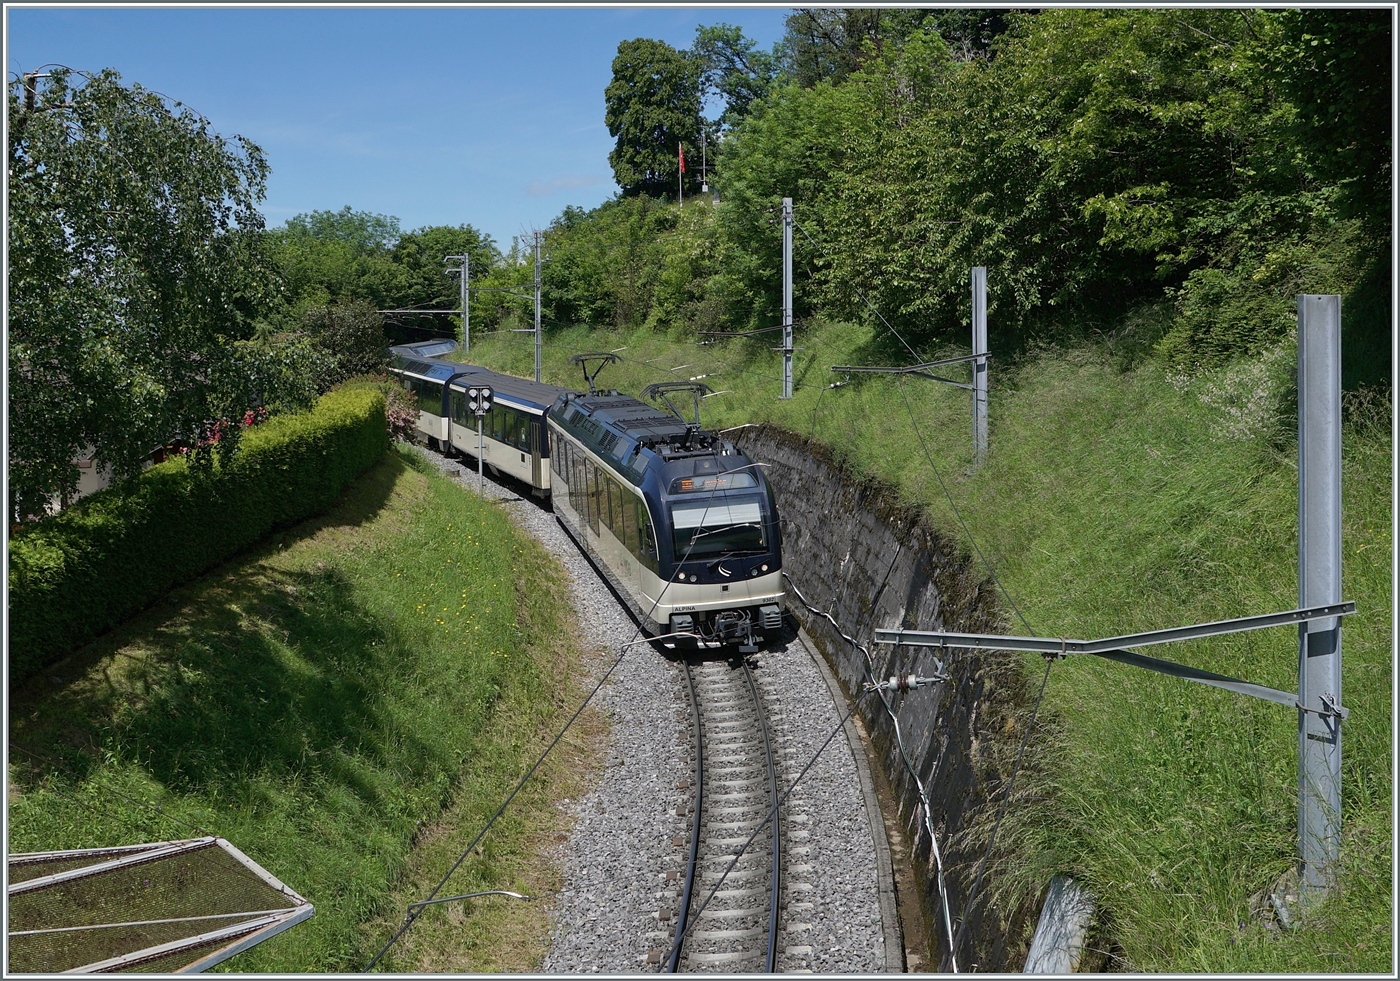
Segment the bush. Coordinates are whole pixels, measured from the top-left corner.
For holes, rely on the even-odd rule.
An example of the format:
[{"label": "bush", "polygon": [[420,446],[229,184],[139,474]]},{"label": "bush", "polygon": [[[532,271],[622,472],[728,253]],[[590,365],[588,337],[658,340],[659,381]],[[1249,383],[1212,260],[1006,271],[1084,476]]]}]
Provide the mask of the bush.
[{"label": "bush", "polygon": [[323,354],[329,363],[321,380],[324,390],[334,384],[356,375],[377,371],[383,368],[386,360],[383,316],[378,313],[374,303],[367,300],[341,300],[333,304],[309,306],[300,313],[300,328]]},{"label": "bush", "polygon": [[400,379],[385,372],[376,372],[353,377],[336,386],[337,390],[345,389],[378,391],[384,395],[386,402],[386,417],[388,438],[392,441],[410,443],[415,440],[417,431],[418,407],[416,399],[405,390]]},{"label": "bush", "polygon": [[103,491],[52,517],[18,530],[11,538],[9,566],[9,679],[13,685],[148,606],[162,595],[261,539],[274,529],[320,514],[333,504],[347,485],[380,457],[387,446],[384,397],[376,391],[354,390],[326,394],[309,413],[276,417],[248,431],[237,454],[229,462],[202,473],[181,457],[153,467],[128,484]]}]

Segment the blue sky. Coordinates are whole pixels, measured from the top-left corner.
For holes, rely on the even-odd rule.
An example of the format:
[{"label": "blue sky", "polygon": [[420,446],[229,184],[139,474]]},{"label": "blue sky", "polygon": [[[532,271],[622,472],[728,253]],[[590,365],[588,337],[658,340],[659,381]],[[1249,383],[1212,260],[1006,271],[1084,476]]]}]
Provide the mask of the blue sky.
[{"label": "blue sky", "polygon": [[93,72],[106,67],[195,108],[223,135],[241,134],[262,146],[272,168],[263,209],[270,227],[300,212],[344,207],[396,216],[405,230],[425,225],[470,223],[508,248],[512,236],[546,224],[568,204],[593,207],[617,192],[606,157],[614,144],[604,124],[604,94],[618,42],[644,36],[688,48],[699,24],[737,24],[764,49],[780,38],[789,6],[709,7],[653,6],[586,7],[254,8],[9,7],[5,10],[8,77],[54,62]]}]

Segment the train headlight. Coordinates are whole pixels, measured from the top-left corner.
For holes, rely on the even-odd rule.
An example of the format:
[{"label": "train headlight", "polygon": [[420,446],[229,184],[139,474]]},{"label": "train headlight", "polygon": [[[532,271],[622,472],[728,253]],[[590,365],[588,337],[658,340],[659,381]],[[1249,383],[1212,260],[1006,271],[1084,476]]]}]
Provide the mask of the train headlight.
[{"label": "train headlight", "polygon": [[692,582],[696,582],[697,580],[697,576],[693,573],[690,577],[690,581]]},{"label": "train headlight", "polygon": [[767,572],[769,568],[768,564],[762,564],[761,568],[763,572]]}]

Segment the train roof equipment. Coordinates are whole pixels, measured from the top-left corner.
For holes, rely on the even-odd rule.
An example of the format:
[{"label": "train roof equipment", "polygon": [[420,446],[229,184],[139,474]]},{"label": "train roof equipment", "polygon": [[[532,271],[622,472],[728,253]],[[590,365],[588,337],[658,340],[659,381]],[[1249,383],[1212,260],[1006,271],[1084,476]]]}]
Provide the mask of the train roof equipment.
[{"label": "train roof equipment", "polygon": [[[717,473],[730,469],[718,458],[729,457],[738,465],[748,465],[742,455],[731,442],[688,421],[674,411],[666,412],[630,396],[613,392],[564,396],[551,414],[556,423],[611,464],[621,474],[635,484],[640,484],[646,466],[643,451],[654,453],[664,467],[664,482],[698,473]],[[692,390],[699,399],[706,386],[689,383],[662,383],[657,395],[680,390]],[[648,386],[647,393],[651,394],[655,386]]]},{"label": "train roof equipment", "polygon": [[[606,365],[618,362],[620,360],[616,354],[611,352],[589,352],[572,355],[568,360],[569,365],[581,365],[589,390],[589,396],[598,394],[595,384],[596,377]],[[588,369],[588,361],[599,361],[598,367],[590,373]]]}]

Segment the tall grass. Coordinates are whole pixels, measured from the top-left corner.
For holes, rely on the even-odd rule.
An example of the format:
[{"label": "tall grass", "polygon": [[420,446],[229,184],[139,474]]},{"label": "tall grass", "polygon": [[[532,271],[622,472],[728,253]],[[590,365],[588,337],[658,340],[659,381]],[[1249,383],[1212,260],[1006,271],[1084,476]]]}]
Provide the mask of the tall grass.
[{"label": "tall grass", "polygon": [[[563,360],[577,351],[624,349],[599,382],[635,393],[646,382],[700,376],[723,395],[705,400],[705,423],[716,428],[770,420],[825,441],[853,463],[895,483],[970,550],[975,543],[1026,620],[1005,609],[1007,630],[1053,636],[1098,637],[1292,608],[1297,602],[1296,440],[1288,428],[1292,350],[1286,347],[1234,368],[1191,378],[1175,377],[1108,342],[1034,351],[1015,364],[992,362],[989,458],[973,468],[969,393],[924,379],[853,375],[850,385],[832,390],[831,364],[909,364],[898,343],[867,328],[817,321],[798,333],[794,398],[781,401],[778,359],[767,339],[701,347],[685,337],[569,331],[547,337],[545,380],[579,387],[582,377]],[[1392,963],[1392,689],[1390,401],[1359,399],[1343,438],[1344,597],[1356,601],[1359,613],[1344,620],[1343,701],[1352,711],[1343,729],[1343,845],[1338,887],[1293,932],[1265,929],[1250,903],[1294,864],[1296,853],[1296,713],[1286,708],[1089,657],[1072,658],[1053,666],[1027,780],[1040,782],[1050,804],[1010,816],[1002,832],[1012,856],[998,879],[1000,892],[1038,890],[1052,872],[1070,872],[1098,896],[1114,965],[1149,971],[1389,971]],[[1286,690],[1296,690],[1296,633],[1280,628],[1162,647],[1159,656]],[[474,341],[473,360],[529,376],[532,348],[508,334]],[[920,350],[920,358],[960,352]]]},{"label": "tall grass", "polygon": [[[403,449],[369,472],[327,517],[294,528],[174,595],[164,608],[141,616],[11,696],[8,848],[15,852],[191,837],[198,831],[223,835],[315,904],[313,919],[225,963],[230,971],[357,971],[389,937],[407,902],[423,897],[465,845],[536,755],[568,691],[571,651],[557,572],[538,546],[515,532],[502,510],[463,492]],[[568,789],[579,779],[565,764],[553,763],[510,821],[496,829],[445,888],[462,892],[498,887],[536,893],[549,887],[549,872],[534,852],[557,830],[546,787],[552,781]],[[459,937],[404,944],[386,965],[410,971],[430,962],[454,971],[535,965],[548,927],[538,907],[485,905],[471,915],[471,947]],[[506,947],[479,943],[483,933],[515,936]],[[440,906],[423,917],[426,933],[447,910]],[[426,841],[438,848],[426,864],[415,850]]]}]

